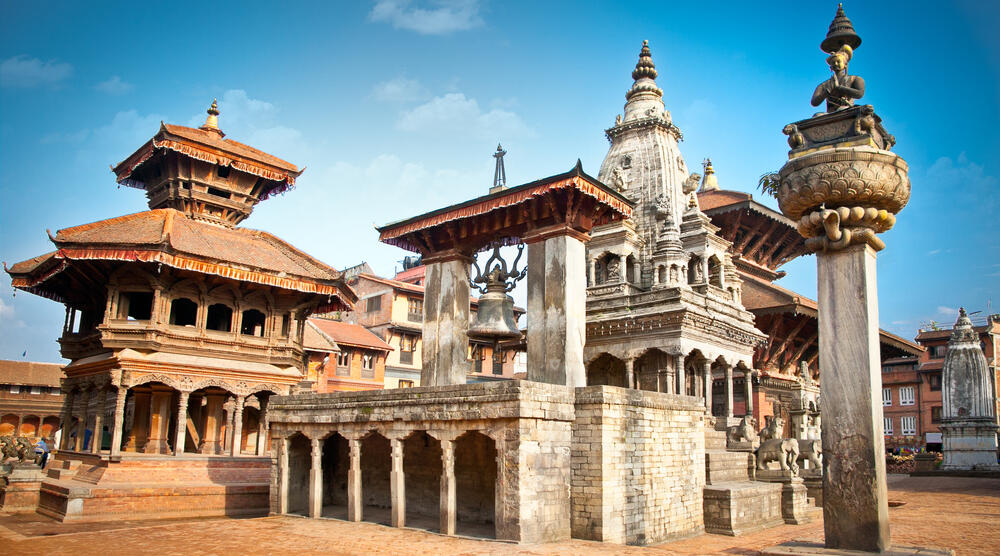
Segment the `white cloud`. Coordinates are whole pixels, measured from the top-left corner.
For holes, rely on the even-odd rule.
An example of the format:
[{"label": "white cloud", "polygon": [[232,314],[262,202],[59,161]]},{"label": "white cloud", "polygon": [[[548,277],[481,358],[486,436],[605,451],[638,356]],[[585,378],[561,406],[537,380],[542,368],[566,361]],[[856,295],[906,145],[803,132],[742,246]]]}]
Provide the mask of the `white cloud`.
[{"label": "white cloud", "polygon": [[135,109],[131,110],[118,112],[109,124],[96,129],[93,134],[95,139],[112,144],[126,144],[138,147],[151,138],[157,131],[164,117],[156,114],[141,115]]},{"label": "white cloud", "polygon": [[41,86],[56,86],[73,74],[73,67],[69,64],[52,60],[44,62],[36,58],[30,58],[23,55],[19,55],[7,59],[0,63],[0,84],[4,87],[12,87],[29,88]]},{"label": "white cloud", "polygon": [[958,309],[953,308],[945,306],[937,306],[937,313],[944,316],[958,316]]},{"label": "white cloud", "polygon": [[427,92],[420,83],[416,80],[403,77],[398,77],[393,79],[376,84],[373,89],[372,96],[377,100],[384,102],[409,102],[422,100],[428,96]]},{"label": "white cloud", "polygon": [[83,129],[76,132],[56,132],[50,133],[42,137],[39,141],[43,144],[68,143],[82,143],[90,134],[90,129]]},{"label": "white cloud", "polygon": [[23,321],[15,318],[15,310],[13,306],[8,304],[0,297],[0,324],[8,328],[23,328],[27,326]]},{"label": "white cloud", "polygon": [[480,16],[481,2],[477,0],[431,0],[426,3],[427,7],[414,6],[412,0],[377,0],[369,15],[370,21],[389,23],[396,29],[405,29],[428,35],[441,35],[474,28],[482,25],[483,21]]},{"label": "white cloud", "polygon": [[99,83],[94,86],[95,90],[108,94],[115,95],[121,95],[129,92],[134,89],[134,85],[130,83],[122,81],[118,75],[115,75],[107,80]]},{"label": "white cloud", "polygon": [[461,93],[450,93],[435,98],[411,110],[403,112],[397,124],[398,129],[411,132],[438,133],[470,135],[487,138],[502,138],[531,135],[531,130],[516,113],[496,108],[484,113],[475,99],[467,98]]},{"label": "white cloud", "polygon": [[1000,187],[1000,181],[996,177],[985,174],[983,166],[970,161],[963,151],[954,161],[948,157],[940,157],[926,171],[926,184],[934,184],[935,193],[948,197],[949,204],[953,207],[974,206],[980,207],[982,214],[996,214],[1000,209],[1000,201],[996,192]]}]

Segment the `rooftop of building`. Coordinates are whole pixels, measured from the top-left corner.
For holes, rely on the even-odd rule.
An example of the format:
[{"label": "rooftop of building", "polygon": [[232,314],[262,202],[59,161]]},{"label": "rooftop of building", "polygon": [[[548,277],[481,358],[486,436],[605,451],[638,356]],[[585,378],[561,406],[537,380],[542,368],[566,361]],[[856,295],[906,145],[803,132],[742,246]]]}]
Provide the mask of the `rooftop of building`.
[{"label": "rooftop of building", "polygon": [[24,361],[0,360],[0,384],[6,384],[28,386],[36,386],[59,387],[63,373],[61,364]]},{"label": "rooftop of building", "polygon": [[[400,291],[416,294],[423,296],[425,290],[424,286],[406,282],[395,279],[386,278],[370,274],[362,274],[357,277],[362,278],[386,285],[390,286]],[[470,302],[473,307],[478,307],[478,297],[470,297]],[[514,311],[517,315],[525,313],[526,309],[515,306]],[[425,265],[407,270],[406,272],[414,271],[418,268],[425,269]],[[422,274],[426,270],[421,270]]]},{"label": "rooftop of building", "polygon": [[[972,318],[974,330],[981,334],[989,332],[1000,333],[1000,314],[992,314],[987,316],[983,315],[976,318]],[[916,338],[916,342],[922,342],[938,340],[946,340],[950,338],[953,328],[950,326],[946,328],[941,327],[929,330],[919,329]]]},{"label": "rooftop of building", "polygon": [[356,324],[321,318],[311,318],[306,321],[317,331],[322,338],[338,346],[340,351],[345,347],[357,347],[388,352],[395,351],[393,347],[363,326]]}]

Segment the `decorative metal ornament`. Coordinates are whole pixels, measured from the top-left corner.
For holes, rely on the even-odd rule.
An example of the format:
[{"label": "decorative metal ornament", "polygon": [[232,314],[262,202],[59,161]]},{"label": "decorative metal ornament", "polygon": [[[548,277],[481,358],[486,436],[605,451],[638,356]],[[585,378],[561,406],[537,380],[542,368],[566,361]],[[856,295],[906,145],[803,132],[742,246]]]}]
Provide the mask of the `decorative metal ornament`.
[{"label": "decorative metal ornament", "polygon": [[497,342],[506,339],[520,338],[521,333],[516,324],[513,311],[514,299],[508,294],[526,274],[527,268],[518,270],[517,265],[523,253],[524,245],[518,244],[518,253],[509,271],[505,260],[500,256],[499,245],[495,246],[493,252],[484,265],[487,271],[484,275],[475,259],[473,263],[476,270],[476,278],[471,281],[471,286],[481,292],[475,322],[469,329],[470,336],[490,338]]}]

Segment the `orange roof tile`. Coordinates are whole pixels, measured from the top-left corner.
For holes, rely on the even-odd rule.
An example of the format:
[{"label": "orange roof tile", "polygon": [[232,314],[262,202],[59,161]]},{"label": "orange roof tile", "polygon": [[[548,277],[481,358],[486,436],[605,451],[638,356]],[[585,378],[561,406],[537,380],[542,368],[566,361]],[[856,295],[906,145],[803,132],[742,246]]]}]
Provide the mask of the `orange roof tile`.
[{"label": "orange roof tile", "polygon": [[63,376],[62,365],[58,364],[23,361],[0,360],[0,384],[58,387]]},{"label": "orange roof tile", "polygon": [[374,349],[387,352],[395,350],[389,344],[361,325],[318,318],[309,318],[308,322],[335,341],[339,346],[350,346]]}]

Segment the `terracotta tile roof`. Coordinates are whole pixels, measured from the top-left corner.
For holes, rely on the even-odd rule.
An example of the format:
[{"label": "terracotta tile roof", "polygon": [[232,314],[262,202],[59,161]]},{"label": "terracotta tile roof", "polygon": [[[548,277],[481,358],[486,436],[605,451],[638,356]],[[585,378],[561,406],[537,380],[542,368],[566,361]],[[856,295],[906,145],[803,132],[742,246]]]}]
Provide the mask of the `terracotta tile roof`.
[{"label": "terracotta tile roof", "polygon": [[307,325],[304,329],[303,344],[304,348],[308,350],[322,352],[337,352],[341,351],[335,340],[320,329],[313,323],[314,319],[307,319]]},{"label": "terracotta tile roof", "polygon": [[423,281],[426,273],[426,265],[422,265],[410,268],[396,274],[394,280],[410,283],[417,281]]},{"label": "terracotta tile roof", "polygon": [[389,352],[395,350],[390,345],[361,325],[317,318],[312,318],[306,321],[331,338],[340,346],[360,347]]},{"label": "terracotta tile roof", "polygon": [[[358,277],[391,286],[401,291],[423,295],[425,290],[423,285],[417,285],[377,276],[369,274],[362,274]],[[515,306],[514,311],[515,315],[523,314],[527,311],[521,307]],[[478,297],[470,297],[470,302],[472,307],[478,307]]]},{"label": "terracotta tile roof", "polygon": [[162,129],[166,130],[169,134],[189,141],[194,143],[213,148],[238,156],[294,172],[298,172],[298,168],[294,164],[239,142],[221,137],[217,133],[195,128],[168,124],[162,124]]},{"label": "terracotta tile roof", "polygon": [[934,371],[943,369],[943,365],[944,359],[940,358],[938,359],[934,359],[920,364],[918,370],[922,372],[927,371]]},{"label": "terracotta tile roof", "polygon": [[47,261],[86,259],[157,262],[170,266],[293,290],[320,293],[338,297],[349,307],[357,300],[356,294],[343,282],[338,271],[302,252],[270,233],[246,228],[229,228],[189,219],[175,209],[156,209],[60,230],[52,239],[59,251],[16,264],[7,270],[15,279],[15,287],[34,287],[48,279],[41,271]]},{"label": "terracotta tile roof", "polygon": [[23,361],[0,360],[0,384],[58,387],[60,386],[60,380],[63,376],[62,365],[58,364]]}]

